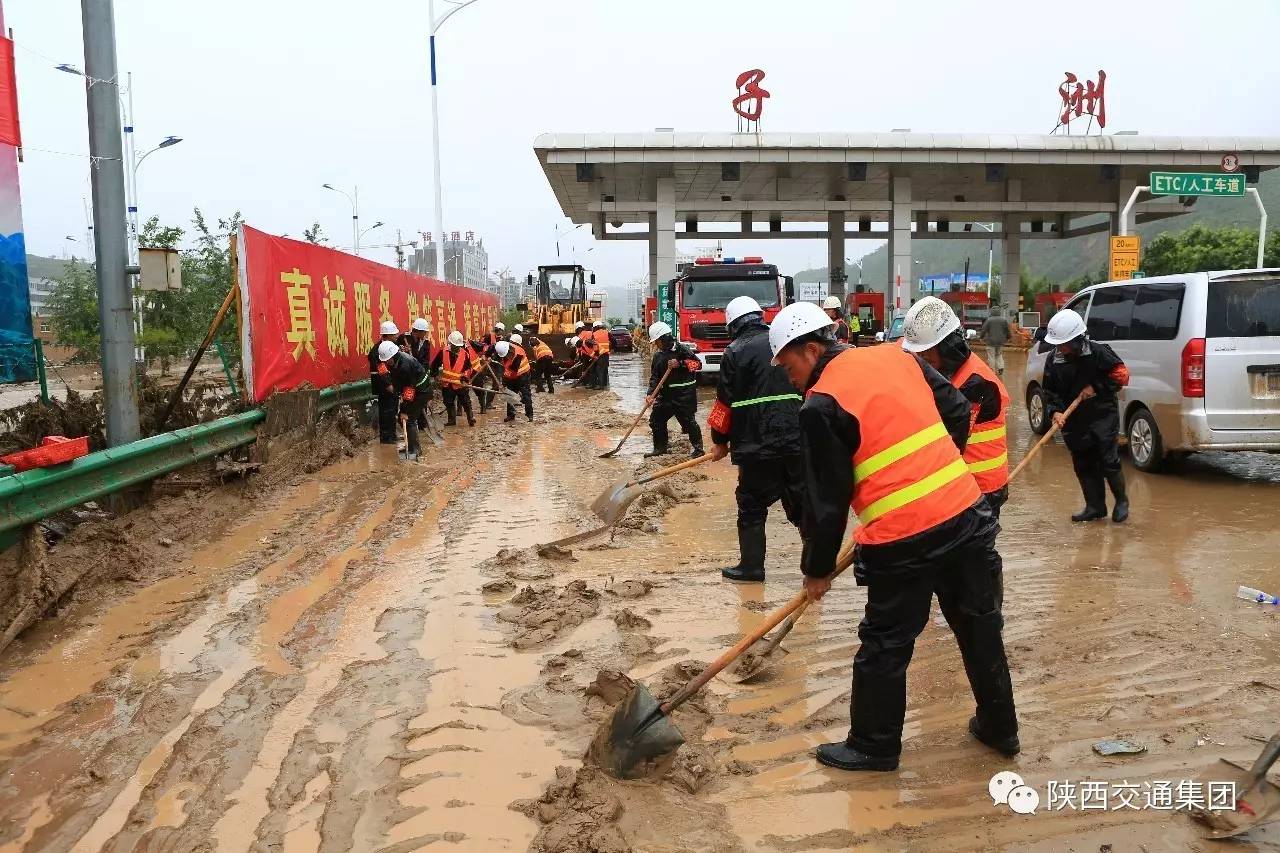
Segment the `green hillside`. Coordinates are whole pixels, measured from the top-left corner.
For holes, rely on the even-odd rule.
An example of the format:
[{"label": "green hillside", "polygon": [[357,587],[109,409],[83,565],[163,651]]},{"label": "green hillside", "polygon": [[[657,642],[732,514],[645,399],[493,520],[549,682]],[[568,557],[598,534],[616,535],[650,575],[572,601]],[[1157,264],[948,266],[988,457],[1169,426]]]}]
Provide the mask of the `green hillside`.
[{"label": "green hillside", "polygon": [[[1108,258],[1108,236],[1105,232],[1064,240],[1023,240],[1022,245],[1022,262],[1032,275],[1042,275],[1057,283],[1065,283],[1079,276],[1096,272],[1106,266]],[[1209,227],[1235,226],[1257,229],[1258,213],[1251,197],[1224,199],[1203,198],[1197,201],[1191,213],[1142,225],[1137,228],[1145,244],[1160,233],[1181,231],[1197,224]],[[987,242],[980,240],[917,240],[912,243],[913,259],[923,261],[912,280],[922,275],[962,271],[967,254],[972,272],[985,273],[987,264]],[[1262,173],[1258,187],[1273,223],[1280,222],[1280,169]],[[887,246],[882,246],[864,260],[863,282],[879,289],[888,279]],[[825,281],[829,277],[826,268],[804,270],[795,276],[797,281]],[[846,270],[850,284],[858,281],[858,269],[851,265]],[[999,267],[1001,247],[998,239],[995,243],[995,265]]]},{"label": "green hillside", "polygon": [[29,277],[36,278],[54,279],[60,276],[64,268],[69,262],[62,259],[45,257],[28,254],[27,259]]}]

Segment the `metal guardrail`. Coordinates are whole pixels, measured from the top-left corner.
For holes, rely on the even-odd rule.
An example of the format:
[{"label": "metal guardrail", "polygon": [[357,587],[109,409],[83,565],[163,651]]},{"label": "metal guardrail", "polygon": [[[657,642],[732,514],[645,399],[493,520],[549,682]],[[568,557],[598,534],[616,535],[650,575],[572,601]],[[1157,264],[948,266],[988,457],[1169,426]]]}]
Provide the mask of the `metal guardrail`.
[{"label": "metal guardrail", "polygon": [[[0,550],[13,544],[22,528],[58,512],[142,483],[257,440],[255,426],[266,418],[266,409],[257,408],[236,415],[154,436],[125,445],[89,454],[65,465],[0,476]],[[344,404],[357,404],[372,397],[368,380],[320,390],[317,410],[324,413]]]}]

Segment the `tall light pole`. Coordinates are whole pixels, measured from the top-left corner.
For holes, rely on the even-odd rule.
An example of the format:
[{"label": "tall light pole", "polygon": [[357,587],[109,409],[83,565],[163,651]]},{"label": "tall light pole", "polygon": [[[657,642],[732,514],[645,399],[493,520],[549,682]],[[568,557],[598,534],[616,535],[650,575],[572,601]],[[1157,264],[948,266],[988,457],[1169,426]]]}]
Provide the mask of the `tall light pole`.
[{"label": "tall light pole", "polygon": [[360,239],[358,209],[358,186],[354,187],[354,195],[334,187],[330,183],[325,183],[321,187],[336,192],[337,192],[347,197],[352,206],[353,251],[356,256],[360,256]]},{"label": "tall light pole", "polygon": [[[991,293],[993,265],[993,247],[994,239],[992,235],[988,242],[988,259],[987,282],[987,296],[989,301]],[[965,225],[968,231],[970,225],[975,225],[982,228],[993,235],[995,230],[994,223],[990,224],[976,222]]]},{"label": "tall light pole", "polygon": [[128,246],[125,213],[125,179],[120,114],[113,0],[81,0],[90,156],[94,165],[91,171],[94,218],[96,226],[95,257],[99,291],[99,308],[107,441],[112,447],[135,441],[141,436],[133,370],[134,343],[133,304],[126,268],[128,264]]},{"label": "tall light pole", "polygon": [[583,223],[578,225],[563,229],[559,226],[554,226],[555,238],[556,257],[560,258],[560,246],[559,241],[560,237],[573,231],[586,226],[589,223]]},{"label": "tall light pole", "polygon": [[[435,0],[428,0],[428,9],[430,25],[429,47],[430,51],[431,103],[432,120],[435,204],[435,225],[440,241],[439,245],[443,247],[444,241],[439,124],[437,82],[436,35],[447,20],[458,11],[476,0],[447,0],[453,7],[437,20],[435,13]],[[437,279],[442,279],[442,252],[435,252],[434,274]]]},{"label": "tall light pole", "polygon": [[[373,230],[383,226],[385,224],[381,221],[377,221],[372,225],[364,229],[360,232],[359,236],[361,239],[365,235]],[[358,248],[357,253],[358,255]]]}]

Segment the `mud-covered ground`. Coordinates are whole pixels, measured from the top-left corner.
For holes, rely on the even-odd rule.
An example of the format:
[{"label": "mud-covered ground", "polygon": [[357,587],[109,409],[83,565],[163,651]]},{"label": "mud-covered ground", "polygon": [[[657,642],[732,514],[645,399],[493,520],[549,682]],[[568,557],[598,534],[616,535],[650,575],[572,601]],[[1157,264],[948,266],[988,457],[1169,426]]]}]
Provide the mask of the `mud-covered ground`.
[{"label": "mud-covered ground", "polygon": [[[447,444],[414,465],[373,444],[318,470],[267,483],[206,525],[183,524],[170,545],[140,555],[145,563],[67,604],[60,615],[21,636],[0,660],[0,850],[597,850],[1213,850],[1185,814],[1154,810],[1049,810],[1043,802],[1048,781],[1135,783],[1214,777],[1218,757],[1250,760],[1280,722],[1279,614],[1232,597],[1239,583],[1280,592],[1278,460],[1252,455],[1195,457],[1176,475],[1129,475],[1135,512],[1129,525],[1072,526],[1067,517],[1080,501],[1064,448],[1053,446],[1028,467],[1004,513],[1006,635],[1023,729],[1023,754],[1006,760],[971,741],[964,727],[973,707],[952,638],[936,617],[915,647],[902,769],[893,774],[849,775],[816,765],[812,746],[845,734],[851,662],[864,592],[843,581],[797,625],[776,668],[748,685],[718,680],[672,715],[688,742],[656,781],[617,783],[581,760],[602,720],[635,680],[666,696],[798,589],[798,535],[773,513],[767,584],[723,584],[717,570],[736,561],[732,469],[727,462],[692,469],[636,503],[616,532],[553,549],[537,546],[599,526],[589,504],[619,477],[656,466],[639,458],[649,441],[643,424],[616,459],[600,460],[638,411],[638,363],[623,356],[614,360],[614,395],[576,391],[536,397],[537,422],[502,425],[500,414],[447,433]],[[1014,770],[1042,794],[1040,812],[1024,817],[992,805],[986,784],[1000,770]],[[1142,754],[1101,758],[1091,747],[1109,737],[1145,746]],[[1255,832],[1241,849],[1280,849],[1280,827]],[[1013,458],[1030,446],[1021,412],[1011,418]],[[86,559],[111,559],[111,544],[80,543]],[[198,516],[202,507],[180,496],[181,514]]]}]

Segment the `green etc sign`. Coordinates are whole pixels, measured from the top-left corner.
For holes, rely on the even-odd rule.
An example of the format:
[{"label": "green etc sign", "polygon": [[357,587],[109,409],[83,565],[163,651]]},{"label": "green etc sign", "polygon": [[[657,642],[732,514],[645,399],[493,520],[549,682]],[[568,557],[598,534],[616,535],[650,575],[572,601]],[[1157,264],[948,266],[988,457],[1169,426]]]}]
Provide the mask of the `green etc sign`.
[{"label": "green etc sign", "polygon": [[1243,197],[1246,193],[1246,180],[1243,174],[1211,173],[1151,172],[1149,181],[1150,193],[1154,195]]},{"label": "green etc sign", "polygon": [[674,305],[674,282],[658,283],[657,320],[666,323],[674,330],[678,329]]}]

